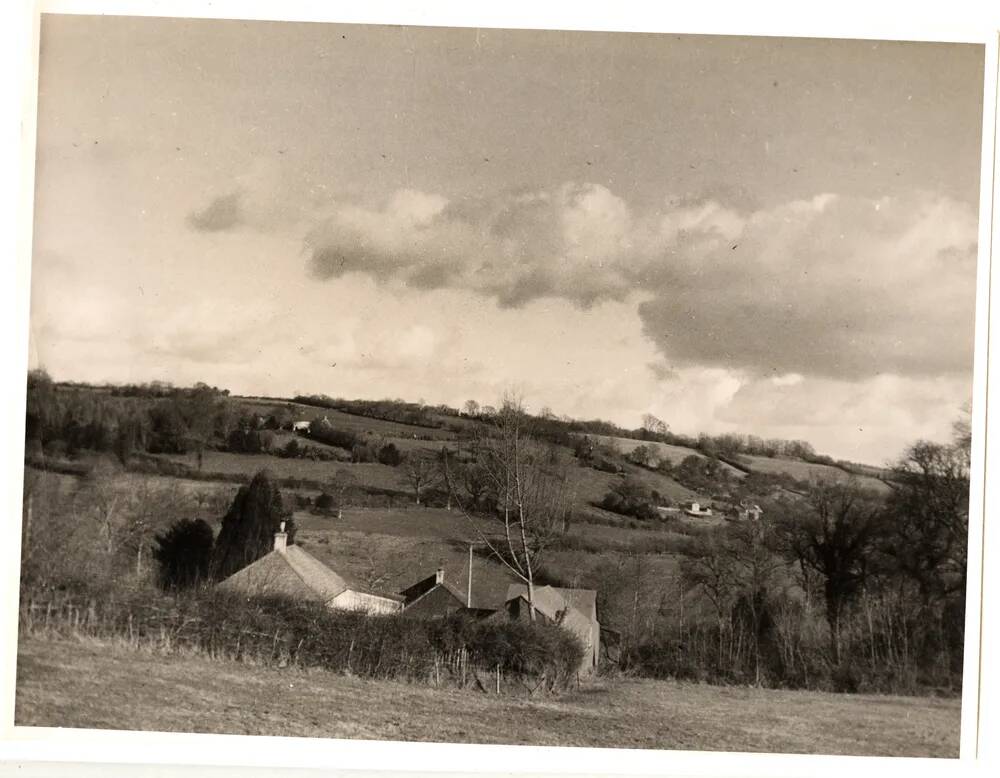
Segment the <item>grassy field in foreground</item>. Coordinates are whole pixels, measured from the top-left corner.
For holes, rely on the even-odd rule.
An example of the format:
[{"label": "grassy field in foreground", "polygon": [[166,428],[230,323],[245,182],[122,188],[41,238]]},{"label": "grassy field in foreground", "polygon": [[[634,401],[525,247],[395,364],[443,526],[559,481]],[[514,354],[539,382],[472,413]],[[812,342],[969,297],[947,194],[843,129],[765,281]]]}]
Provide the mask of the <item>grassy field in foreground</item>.
[{"label": "grassy field in foreground", "polygon": [[270,669],[188,656],[159,656],[104,644],[24,639],[19,648],[15,720],[17,725],[449,742],[872,755],[958,757],[960,704],[958,700],[842,695],[703,686],[654,681],[596,682],[559,698],[536,700],[485,695],[481,693],[348,678],[316,670]]}]

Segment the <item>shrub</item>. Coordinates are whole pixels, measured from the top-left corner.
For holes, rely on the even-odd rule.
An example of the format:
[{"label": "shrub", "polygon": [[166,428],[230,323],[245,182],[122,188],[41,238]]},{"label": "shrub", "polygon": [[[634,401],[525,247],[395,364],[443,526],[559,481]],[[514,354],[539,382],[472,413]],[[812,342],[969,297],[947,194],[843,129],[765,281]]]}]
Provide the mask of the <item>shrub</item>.
[{"label": "shrub", "polygon": [[210,526],[203,520],[182,519],[172,525],[166,532],[155,535],[156,545],[152,554],[159,564],[159,584],[166,589],[174,589],[187,588],[207,579],[213,546],[214,535]]},{"label": "shrub", "polygon": [[650,520],[660,518],[653,501],[656,497],[655,493],[646,488],[641,482],[631,478],[628,478],[616,485],[608,492],[600,503],[600,507],[613,512],[643,520]]},{"label": "shrub", "polygon": [[394,467],[399,466],[403,460],[402,454],[396,445],[390,442],[379,448],[377,456],[379,463]]}]

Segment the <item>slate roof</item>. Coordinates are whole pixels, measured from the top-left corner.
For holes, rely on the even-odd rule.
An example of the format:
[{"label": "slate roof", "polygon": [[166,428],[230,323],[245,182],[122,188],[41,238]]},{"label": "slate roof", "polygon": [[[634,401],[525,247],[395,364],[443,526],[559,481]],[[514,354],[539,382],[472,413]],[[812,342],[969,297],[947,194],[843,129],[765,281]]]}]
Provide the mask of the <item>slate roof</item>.
[{"label": "slate roof", "polygon": [[445,580],[440,583],[437,582],[437,578],[436,573],[428,576],[400,592],[400,596],[404,598],[407,607],[411,605],[424,596],[432,591],[439,586],[444,588],[464,606],[467,600],[467,592],[462,590]]},{"label": "slate roof", "polygon": [[297,545],[290,545],[284,552],[272,551],[248,566],[238,571],[220,583],[220,588],[255,595],[283,595],[297,599],[327,602],[349,588],[344,579],[321,562]]}]

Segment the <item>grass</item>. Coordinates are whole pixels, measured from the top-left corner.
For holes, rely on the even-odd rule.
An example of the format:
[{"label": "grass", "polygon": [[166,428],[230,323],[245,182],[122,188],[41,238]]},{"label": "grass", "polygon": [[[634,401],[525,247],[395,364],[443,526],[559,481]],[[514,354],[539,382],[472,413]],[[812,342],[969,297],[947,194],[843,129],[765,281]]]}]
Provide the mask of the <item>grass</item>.
[{"label": "grass", "polygon": [[[609,436],[587,435],[595,440],[611,446],[623,454],[628,454],[641,445],[656,451],[659,457],[669,461],[673,465],[678,465],[689,456],[695,456],[701,459],[705,458],[704,454],[692,448],[653,441],[645,441],[622,437]],[[723,462],[723,468],[729,471],[731,475],[737,478],[741,478],[745,475],[742,471]]]},{"label": "grass", "polygon": [[444,742],[901,756],[958,757],[960,702],[955,700],[848,695],[716,687],[644,680],[597,681],[557,698],[498,697],[477,692],[350,678],[318,670],[272,669],[190,655],[156,655],[109,643],[25,639],[19,645],[15,713],[16,725],[307,737]]},{"label": "grass", "polygon": [[768,474],[776,474],[785,473],[800,481],[820,480],[835,481],[846,481],[852,478],[856,478],[860,485],[882,493],[892,489],[879,479],[868,476],[855,476],[844,471],[839,468],[821,464],[810,463],[795,459],[775,458],[752,455],[745,455],[740,457],[746,461],[752,471]]},{"label": "grass", "polygon": [[[306,459],[286,459],[266,454],[239,454],[221,451],[204,451],[202,471],[210,473],[238,474],[246,476],[248,480],[261,469],[268,469],[277,477],[325,482],[343,478],[345,474],[356,483],[379,489],[410,491],[403,469],[374,463],[357,464],[327,461],[317,461]],[[156,455],[160,458],[180,463],[192,467],[198,466],[195,454],[181,455]]]}]

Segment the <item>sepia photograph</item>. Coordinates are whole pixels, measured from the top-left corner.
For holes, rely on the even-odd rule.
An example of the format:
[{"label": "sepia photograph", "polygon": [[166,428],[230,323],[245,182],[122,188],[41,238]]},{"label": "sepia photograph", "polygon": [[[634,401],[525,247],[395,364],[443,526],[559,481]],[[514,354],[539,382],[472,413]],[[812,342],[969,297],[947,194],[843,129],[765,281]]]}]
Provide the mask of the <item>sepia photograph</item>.
[{"label": "sepia photograph", "polygon": [[970,528],[983,524],[983,505],[969,503],[980,405],[973,402],[977,312],[987,47],[977,43],[42,13],[40,17],[27,361],[12,368],[24,404],[14,723],[17,727],[669,751],[959,758],[964,698],[977,694],[979,562],[970,576]]}]

